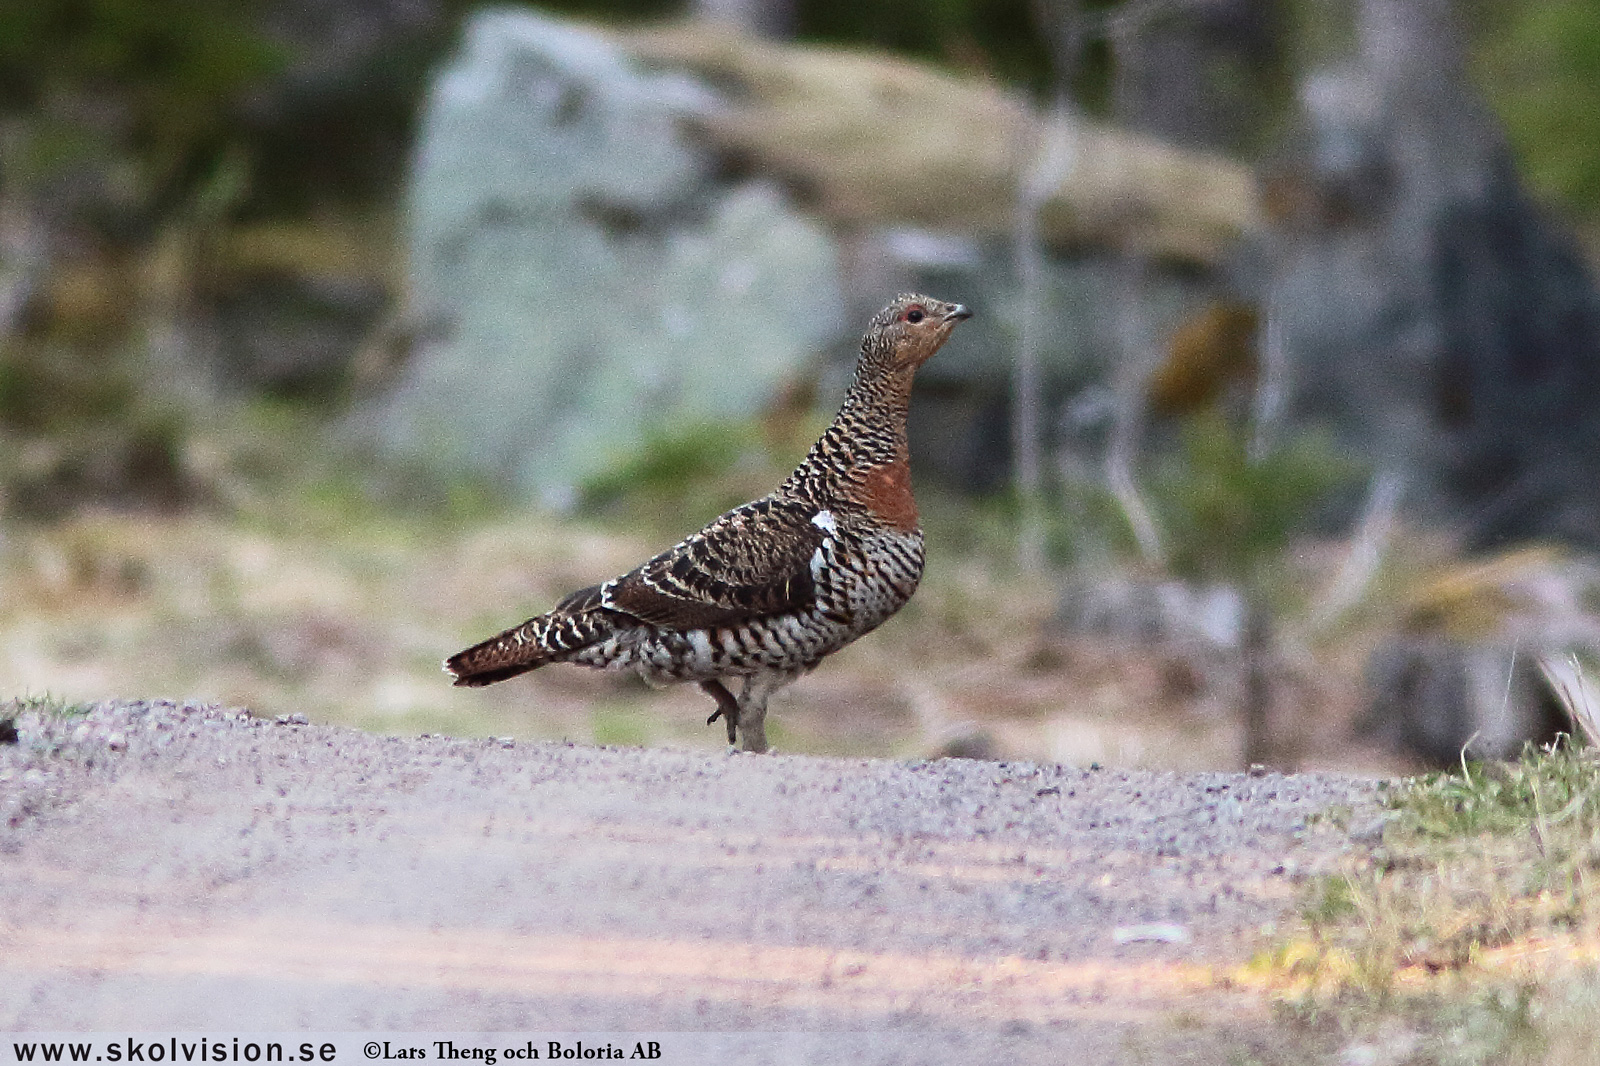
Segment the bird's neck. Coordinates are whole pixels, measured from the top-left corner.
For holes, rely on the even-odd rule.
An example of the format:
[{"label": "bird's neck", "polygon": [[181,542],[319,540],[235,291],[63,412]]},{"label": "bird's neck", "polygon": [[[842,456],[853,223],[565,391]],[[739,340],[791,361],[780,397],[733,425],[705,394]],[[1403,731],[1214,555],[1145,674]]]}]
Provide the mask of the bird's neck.
[{"label": "bird's neck", "polygon": [[863,365],[859,366],[840,410],[790,480],[796,488],[810,495],[856,497],[870,472],[891,469],[906,472],[910,460],[906,426],[914,368],[885,369]]},{"label": "bird's neck", "polygon": [[834,422],[835,426],[848,430],[856,465],[874,466],[893,461],[906,461],[909,454],[906,429],[914,374],[914,368],[879,369],[863,366],[859,368]]}]

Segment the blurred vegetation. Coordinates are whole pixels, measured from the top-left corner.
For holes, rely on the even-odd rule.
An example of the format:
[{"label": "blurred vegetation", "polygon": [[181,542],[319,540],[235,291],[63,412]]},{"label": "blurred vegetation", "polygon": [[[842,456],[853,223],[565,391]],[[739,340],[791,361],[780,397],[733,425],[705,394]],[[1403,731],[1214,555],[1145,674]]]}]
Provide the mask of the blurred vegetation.
[{"label": "blurred vegetation", "polygon": [[0,114],[32,116],[35,120],[8,152],[8,182],[41,183],[69,168],[111,156],[134,171],[126,177],[158,203],[185,192],[184,185],[235,136],[228,122],[244,93],[281,68],[288,56],[256,27],[254,0],[32,0],[0,6]]},{"label": "blurred vegetation", "polygon": [[606,472],[591,479],[580,488],[580,505],[588,512],[613,515],[679,517],[694,523],[693,513],[704,515],[700,522],[748,499],[741,487],[729,484],[741,465],[758,465],[764,475],[777,468],[761,447],[755,426],[726,422],[698,422],[672,427],[662,427],[647,435],[635,451],[620,457]]},{"label": "blurred vegetation", "polygon": [[1467,7],[1476,40],[1474,69],[1490,103],[1505,124],[1523,174],[1536,190],[1578,216],[1591,232],[1600,227],[1600,107],[1600,8],[1590,0],[1528,0],[1514,5],[1478,0]]},{"label": "blurred vegetation", "polygon": [[[316,144],[286,142],[253,112],[259,94],[292,68],[302,48],[266,26],[285,6],[268,0],[31,0],[0,6],[0,114],[9,118],[6,182],[33,185],[86,162],[123,168],[116,177],[147,211],[169,210],[234,153],[249,174],[297,166],[325,177],[341,168],[362,168],[361,154],[371,143],[361,126],[351,122]],[[1048,78],[1049,59],[1026,0],[918,0],[908,3],[808,0],[797,7],[797,33],[806,39],[865,44],[987,71],[1013,83],[1042,86]],[[385,68],[362,73],[394,97],[384,121],[408,126],[429,70],[449,46],[460,18],[475,5],[462,0],[436,0],[437,20],[405,54],[385,53]],[[684,12],[680,0],[554,0],[539,6],[574,15],[610,21],[667,18]]]},{"label": "blurred vegetation", "polygon": [[92,708],[91,704],[79,702],[70,702],[47,693],[10,698],[0,702],[0,723],[11,724],[13,731],[10,741],[0,738],[0,742],[15,743],[14,724],[17,718],[25,714],[34,714],[61,717],[76,717],[86,715]]},{"label": "blurred vegetation", "polygon": [[1213,407],[1190,416],[1180,428],[1180,448],[1161,457],[1149,486],[1152,507],[1162,531],[1170,569],[1179,576],[1200,580],[1221,580],[1258,584],[1270,578],[1263,570],[1277,565],[1293,537],[1307,533],[1333,493],[1352,485],[1361,467],[1326,437],[1306,432],[1294,433],[1258,457],[1252,455],[1249,431]]},{"label": "blurred vegetation", "polygon": [[654,427],[635,448],[614,458],[607,470],[580,486],[578,506],[582,514],[628,525],[664,537],[676,538],[729,509],[771,491],[799,462],[830,416],[814,410],[809,389],[801,389],[779,401],[762,416],[742,421],[687,420]]},{"label": "blurred vegetation", "polygon": [[[1183,417],[1175,424],[1176,446],[1153,453],[1139,487],[1158,530],[1167,573],[1202,584],[1222,582],[1267,592],[1279,585],[1284,555],[1295,538],[1318,533],[1332,502],[1356,486],[1364,469],[1331,439],[1316,432],[1292,432],[1258,457],[1251,454],[1250,428],[1213,404]],[[1111,562],[1121,565],[1143,565],[1125,510],[1099,480],[1059,486],[1046,537],[1050,555],[1056,562],[1093,570]],[[1012,535],[1021,510],[1011,503],[996,502]]]},{"label": "blurred vegetation", "polygon": [[[273,0],[31,0],[0,6],[0,116],[31,116],[28,130],[8,129],[7,183],[30,182],[84,159],[114,157],[131,171],[121,178],[151,191],[153,201],[170,207],[233,152],[263,188],[282,194],[293,181],[274,181],[296,166],[326,178],[342,169],[361,169],[373,142],[360,124],[347,123],[310,145],[286,140],[259,121],[239,121],[251,98],[293,66],[299,46],[266,28]],[[1585,214],[1600,210],[1600,166],[1589,146],[1600,142],[1600,10],[1586,0],[1538,0],[1512,5],[1486,0],[1461,0],[1477,76],[1508,129],[1533,183]],[[1024,0],[796,0],[795,35],[804,40],[869,46],[987,74],[1047,100],[1056,85],[1050,26],[1041,26],[1040,7]],[[430,68],[449,46],[460,18],[476,5],[465,0],[437,0],[438,19],[405,50],[385,54],[385,68],[362,72],[369,89],[394,98],[362,116],[403,136]],[[1283,0],[1274,31],[1288,37],[1282,52],[1302,64],[1328,61],[1351,43],[1349,13]],[[1108,17],[1133,9],[1128,0],[1089,0],[1080,7],[1089,32],[1072,81],[1075,99],[1095,111],[1109,106],[1113,65],[1102,31]],[[548,0],[539,7],[581,17],[617,22],[671,18],[686,11],[684,0]],[[1219,72],[1221,80],[1288,100],[1294,85],[1270,62],[1260,71]]]}]

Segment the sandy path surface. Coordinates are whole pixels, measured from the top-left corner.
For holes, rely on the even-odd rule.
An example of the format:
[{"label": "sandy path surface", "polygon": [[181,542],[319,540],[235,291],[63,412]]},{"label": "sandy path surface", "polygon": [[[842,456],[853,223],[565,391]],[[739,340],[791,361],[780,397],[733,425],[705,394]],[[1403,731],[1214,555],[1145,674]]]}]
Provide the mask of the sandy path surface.
[{"label": "sandy path surface", "polygon": [[[969,1063],[996,1053],[1010,1062],[1306,1061],[1257,992],[1227,979],[1295,903],[1296,877],[1325,865],[1346,845],[1341,833],[1305,825],[1308,814],[1338,803],[1370,818],[1371,783],[1334,775],[1158,774],[954,760],[908,763],[395,737],[253,719],[238,711],[160,702],[101,705],[87,719],[22,717],[20,744],[0,748],[0,1022],[4,1030],[795,1031],[851,1034],[741,1044],[741,1061]],[[1167,939],[1126,942],[1132,927],[1156,925]]]}]

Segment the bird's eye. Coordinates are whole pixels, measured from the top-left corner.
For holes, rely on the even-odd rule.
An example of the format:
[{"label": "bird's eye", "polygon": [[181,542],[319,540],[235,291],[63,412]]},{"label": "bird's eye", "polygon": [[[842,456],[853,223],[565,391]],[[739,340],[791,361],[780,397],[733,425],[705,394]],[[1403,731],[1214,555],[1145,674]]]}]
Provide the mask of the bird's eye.
[{"label": "bird's eye", "polygon": [[906,312],[905,316],[905,320],[912,324],[920,323],[925,318],[925,313],[921,307],[913,307]]}]

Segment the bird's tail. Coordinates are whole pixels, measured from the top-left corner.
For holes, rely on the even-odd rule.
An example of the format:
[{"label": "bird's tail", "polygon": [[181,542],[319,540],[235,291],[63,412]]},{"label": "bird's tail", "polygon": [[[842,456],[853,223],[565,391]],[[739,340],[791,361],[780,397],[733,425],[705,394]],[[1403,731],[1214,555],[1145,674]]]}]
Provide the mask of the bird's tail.
[{"label": "bird's tail", "polygon": [[480,687],[508,679],[566,657],[570,653],[603,639],[615,630],[599,607],[599,587],[595,586],[573,594],[552,610],[464,650],[445,660],[444,667],[456,686]]},{"label": "bird's tail", "polygon": [[451,675],[456,686],[480,687],[511,678],[544,665],[551,660],[539,646],[529,640],[529,629],[538,618],[456,653],[444,661],[444,669]]}]

